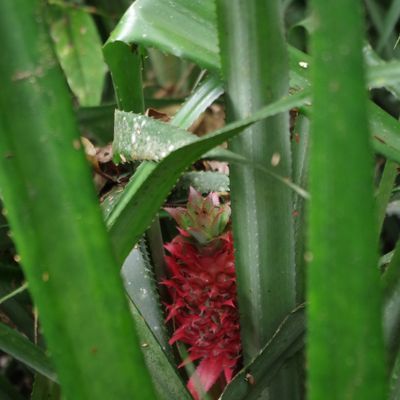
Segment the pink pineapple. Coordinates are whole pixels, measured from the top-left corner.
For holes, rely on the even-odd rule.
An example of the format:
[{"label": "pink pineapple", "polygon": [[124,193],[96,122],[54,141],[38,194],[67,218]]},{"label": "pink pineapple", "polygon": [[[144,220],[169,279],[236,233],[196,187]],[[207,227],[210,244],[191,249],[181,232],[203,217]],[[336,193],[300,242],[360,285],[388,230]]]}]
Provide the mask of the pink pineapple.
[{"label": "pink pineapple", "polygon": [[201,392],[208,392],[216,382],[230,383],[240,360],[241,349],[239,325],[239,317],[236,298],[236,278],[235,274],[232,233],[228,228],[231,207],[220,203],[217,193],[210,193],[205,199],[191,187],[187,208],[167,208],[166,211],[177,221],[179,234],[169,243],[164,246],[170,254],[166,258],[170,278],[161,283],[168,287],[173,302],[167,306],[168,315],[166,321],[173,320],[174,332],[169,344],[179,341],[188,345],[188,358],[180,366],[196,361],[198,365],[187,386],[194,398],[198,400]]}]

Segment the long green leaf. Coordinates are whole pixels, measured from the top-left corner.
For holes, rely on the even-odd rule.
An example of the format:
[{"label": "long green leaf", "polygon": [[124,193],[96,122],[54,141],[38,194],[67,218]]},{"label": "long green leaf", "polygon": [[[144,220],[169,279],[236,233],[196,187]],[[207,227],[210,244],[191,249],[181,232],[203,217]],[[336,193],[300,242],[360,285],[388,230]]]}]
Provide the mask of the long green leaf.
[{"label": "long green leaf", "polygon": [[[395,77],[398,72],[392,69],[392,66],[398,63],[392,61],[387,63],[382,59],[378,56],[369,44],[368,44],[363,47],[364,59],[368,67],[368,71],[367,78],[369,87],[372,87],[371,83],[369,80],[376,74],[377,79],[385,82],[384,85],[395,97],[400,98],[400,83],[396,78],[394,82],[390,82],[390,77],[391,75]],[[380,71],[379,68],[383,68]]]},{"label": "long green leaf", "polygon": [[[0,310],[6,314],[18,328],[18,330],[26,335],[29,339],[33,340],[34,336],[34,324],[32,314],[23,303],[21,298],[17,297],[8,298],[8,299],[0,305]],[[8,297],[15,289],[15,282],[19,282],[22,281],[20,274],[14,272],[19,272],[15,266],[8,268],[2,267],[0,267],[0,297],[4,299]]]},{"label": "long green leaf", "polygon": [[[242,348],[244,361],[247,362],[258,353],[271,337],[283,319],[295,305],[295,275],[293,221],[292,216],[292,193],[275,180],[248,165],[231,165],[230,172],[233,229],[235,249],[235,263],[240,311]],[[254,111],[261,106],[272,102],[289,91],[288,79],[289,75],[287,50],[283,34],[283,23],[280,12],[280,0],[268,1],[253,0],[243,3],[217,0],[218,27],[223,75],[226,87],[225,101],[228,121],[240,119]],[[274,169],[282,176],[292,176],[289,136],[289,115],[282,113],[253,126],[230,143],[229,148],[254,163],[269,167],[274,157],[280,157]],[[294,400],[298,398],[299,392],[296,382],[296,371],[293,364],[281,372],[268,390],[269,397]],[[294,382],[288,389],[287,381]],[[253,60],[246,64],[242,60]]]},{"label": "long green leaf", "polygon": [[382,51],[387,44],[387,42],[400,16],[400,0],[392,0],[390,7],[387,13],[383,22],[383,28],[381,33],[379,39],[377,46],[377,50],[378,52]]},{"label": "long green leaf", "polygon": [[382,12],[381,7],[377,1],[375,0],[365,0],[366,8],[373,24],[380,35],[382,34],[384,28],[384,24]]},{"label": "long green leaf", "polygon": [[377,269],[376,224],[372,191],[372,153],[367,133],[368,129],[362,53],[362,22],[360,2],[312,0],[312,5],[318,24],[312,40],[314,57],[313,74],[314,104],[312,125],[310,167],[310,188],[311,192],[309,236],[310,240],[308,294],[309,303],[308,328],[309,400],[331,399],[375,400],[385,398],[385,380],[383,343],[381,329],[380,294]]},{"label": "long green leaf", "polygon": [[[113,141],[113,134],[114,112],[117,107],[116,104],[110,104],[108,105],[103,105],[95,107],[82,107],[77,110],[76,114],[80,126],[80,130],[84,136],[95,137],[100,144],[104,144]],[[149,98],[145,98],[145,107],[160,108],[171,105],[176,105],[180,103],[181,99],[173,99],[163,98],[159,99]]]},{"label": "long green leaf", "polygon": [[136,248],[134,248],[126,259],[121,271],[124,281],[126,293],[145,320],[150,329],[162,347],[164,352],[170,354],[170,349],[168,343],[167,333],[160,306],[161,302],[157,292],[156,283],[153,270],[145,241],[142,239]]},{"label": "long green leaf", "polygon": [[190,59],[206,69],[219,70],[219,59],[217,41],[214,2],[201,0],[173,0],[167,2],[163,0],[136,0],[127,11],[108,40],[105,48],[115,46],[118,42],[131,43],[139,43],[146,47],[154,47],[179,57]]},{"label": "long green leaf", "polygon": [[143,369],[143,361],[112,250],[97,202],[90,175],[80,143],[67,86],[52,54],[50,40],[43,22],[43,2],[39,0],[17,0],[0,3],[0,34],[5,52],[13,56],[0,59],[1,86],[0,105],[2,112],[0,122],[0,189],[29,287],[40,313],[43,329],[65,395],[73,400],[110,397],[129,398],[135,393],[150,399],[153,395],[150,378]]},{"label": "long green leaf", "polygon": [[146,363],[153,379],[154,384],[159,399],[169,400],[177,398],[182,399],[190,399],[190,396],[176,367],[169,344],[163,319],[159,305],[160,301],[154,279],[154,273],[150,264],[145,246],[145,241],[142,239],[139,247],[133,249],[125,261],[122,270],[127,294],[131,301],[131,309],[136,325]]},{"label": "long green leaf", "polygon": [[400,357],[398,352],[397,354],[395,364],[392,370],[390,378],[390,386],[389,384],[390,391],[389,396],[389,400],[398,400],[400,397],[400,381],[399,377],[400,371]]},{"label": "long green leaf", "polygon": [[[245,363],[257,354],[272,336],[283,319],[295,306],[296,297],[295,282],[294,238],[292,210],[292,193],[276,180],[251,167],[253,163],[269,168],[274,158],[280,158],[273,168],[278,175],[292,177],[288,113],[281,113],[250,127],[244,134],[233,139],[229,144],[229,148],[247,159],[251,165],[230,165],[232,213],[239,310],[240,314],[242,350]],[[223,77],[226,85],[225,98],[228,121],[238,120],[255,111],[260,107],[270,103],[289,92],[289,74],[287,48],[283,33],[283,22],[281,18],[280,0],[249,0],[245,3],[217,0],[218,26]],[[300,394],[296,379],[295,363],[291,363],[271,384],[268,393],[271,398],[295,400]],[[288,388],[288,381],[293,383]]]},{"label": "long green leaf", "polygon": [[[396,162],[400,162],[400,127],[399,122],[373,102],[368,102],[368,109],[370,129],[372,138],[372,144],[376,152]],[[297,88],[302,88],[310,85],[310,77],[309,70],[311,66],[311,60],[309,56],[296,49],[289,48],[291,70],[292,78]],[[301,63],[308,66],[306,68],[300,68]],[[397,89],[393,88],[394,92]],[[306,115],[310,114],[307,111]]]},{"label": "long green leaf", "polygon": [[54,382],[39,374],[36,374],[35,376],[30,400],[61,400],[60,386]]},{"label": "long green leaf", "polygon": [[[153,160],[158,161],[165,157],[173,151],[187,144],[198,140],[197,136],[179,128],[140,114],[134,114],[116,110],[115,115],[114,135],[113,148],[114,153],[121,155],[127,160]],[[171,133],[172,129],[173,135]]]},{"label": "long green leaf", "polygon": [[66,75],[70,88],[77,97],[81,106],[94,106],[100,104],[106,70],[101,49],[101,40],[94,22],[92,16],[80,9],[64,8],[55,7],[49,7],[50,21],[50,31],[54,43],[54,47],[60,63]]},{"label": "long green leaf", "polygon": [[[115,112],[114,137],[113,146],[114,154],[121,156],[128,161],[145,160],[154,161],[158,161],[164,158],[173,151],[187,144],[197,141],[199,137],[190,132],[168,123],[163,122],[141,114],[128,113],[116,110]],[[211,150],[202,156],[214,159],[234,159],[235,155],[231,151],[220,148]],[[183,119],[186,119],[182,112]]]},{"label": "long green leaf", "polygon": [[268,387],[284,364],[297,352],[304,346],[305,326],[305,318],[304,307],[301,306],[289,314],[282,322],[271,339],[254,359],[241,370],[237,374],[231,382],[226,388],[221,396],[221,400],[244,400],[259,399],[260,394]]},{"label": "long green leaf", "polygon": [[214,75],[210,75],[192,94],[183,105],[171,121],[170,123],[183,129],[188,129],[196,120],[204,110],[208,107],[219,97],[223,94],[223,88],[220,79]]},{"label": "long green leaf", "polygon": [[[396,61],[393,61],[370,67],[368,70],[367,80],[369,88],[393,87],[399,84],[400,80],[400,62]],[[398,93],[398,89],[396,92]]]},{"label": "long green leaf", "polygon": [[380,234],[384,221],[388,204],[391,197],[395,181],[398,174],[398,164],[388,159],[385,164],[378,190],[376,197],[378,222],[378,227],[377,231],[378,235]]},{"label": "long green leaf", "polygon": [[384,300],[383,325],[385,343],[387,352],[387,363],[390,369],[392,368],[398,355],[400,348],[400,242],[398,241],[389,263],[382,277],[382,285]]},{"label": "long green leaf", "polygon": [[[304,255],[306,250],[306,200],[301,196],[295,193],[293,209],[294,223],[296,279],[296,297],[298,302],[305,302],[306,273],[306,264],[304,259]],[[309,141],[309,128],[310,122],[308,118],[300,114],[297,117],[292,136],[292,142],[293,178],[294,183],[302,187],[307,187],[308,177]]]},{"label": "long green leaf", "polygon": [[[245,360],[257,353],[270,337],[284,317],[294,306],[294,262],[291,193],[271,179],[251,168],[235,166],[230,172],[234,235],[235,239],[235,261],[238,278],[238,292],[242,318],[242,337]],[[233,5],[228,1],[216,1],[220,26],[220,41],[223,70],[227,88],[226,98],[228,117],[230,121],[240,119],[264,105],[272,102],[288,91],[287,83],[288,73],[286,49],[281,33],[278,1],[271,1],[268,7],[261,1],[255,0],[245,5]],[[280,161],[275,170],[283,176],[291,176],[288,116],[283,113],[247,129],[246,134],[237,138],[230,143],[230,149],[252,161],[269,168],[274,153],[278,154]],[[266,18],[267,14],[270,19],[267,23],[260,23],[257,18]],[[254,60],[245,67],[240,62],[244,59]],[[266,185],[271,196],[266,196],[262,189]],[[258,31],[252,26],[260,26]],[[279,287],[280,294],[274,291]]]},{"label": "long green leaf", "polygon": [[[115,116],[115,131],[114,150],[117,155],[122,155],[127,161],[134,160],[160,160],[165,157],[173,151],[187,144],[198,141],[199,137],[189,132],[152,118],[137,114],[116,111]],[[273,166],[268,168],[259,163],[255,163],[243,156],[229,150],[219,147],[213,149],[202,155],[201,157],[228,162],[232,164],[247,165],[251,168],[259,172],[272,178],[281,184],[290,188],[303,198],[309,198],[308,194],[302,188],[295,184],[287,177],[282,176],[275,172]],[[297,95],[293,103],[298,105],[306,103],[308,98],[308,90]],[[109,198],[114,205],[116,197],[112,194]]]},{"label": "long green leaf", "polygon": [[229,179],[228,175],[219,172],[207,171],[192,171],[186,173],[182,175],[178,183],[177,182],[176,190],[182,194],[182,198],[186,197],[190,187],[194,187],[195,189],[201,193],[220,192],[230,192],[229,183]]},{"label": "long green leaf", "polygon": [[144,108],[144,102],[142,90],[141,73],[141,57],[139,53],[139,48],[135,47],[133,48],[129,45],[120,41],[106,44],[103,50],[105,59],[109,67],[112,76],[116,97],[117,104],[119,109],[127,111],[143,112]]},{"label": "long green leaf", "polygon": [[47,377],[53,381],[57,380],[55,371],[49,359],[43,351],[22,335],[4,324],[0,323],[0,349],[12,356],[37,372]]}]

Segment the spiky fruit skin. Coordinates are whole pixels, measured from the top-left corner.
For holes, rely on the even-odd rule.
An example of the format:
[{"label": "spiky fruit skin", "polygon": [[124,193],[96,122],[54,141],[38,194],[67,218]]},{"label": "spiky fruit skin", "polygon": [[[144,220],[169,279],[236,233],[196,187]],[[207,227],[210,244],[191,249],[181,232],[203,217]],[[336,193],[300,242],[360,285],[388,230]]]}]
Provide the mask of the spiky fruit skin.
[{"label": "spiky fruit skin", "polygon": [[162,283],[168,287],[172,300],[167,306],[167,321],[173,320],[175,330],[169,344],[181,341],[188,346],[189,358],[180,365],[188,361],[198,361],[199,363],[195,372],[188,382],[188,387],[194,398],[200,399],[199,391],[207,392],[218,379],[230,382],[240,359],[241,349],[238,312],[236,298],[236,281],[234,261],[232,233],[227,228],[230,212],[228,205],[220,205],[218,198],[213,192],[205,199],[191,188],[187,209],[167,209],[180,225],[180,234],[165,246],[169,253],[165,260],[171,277]]}]

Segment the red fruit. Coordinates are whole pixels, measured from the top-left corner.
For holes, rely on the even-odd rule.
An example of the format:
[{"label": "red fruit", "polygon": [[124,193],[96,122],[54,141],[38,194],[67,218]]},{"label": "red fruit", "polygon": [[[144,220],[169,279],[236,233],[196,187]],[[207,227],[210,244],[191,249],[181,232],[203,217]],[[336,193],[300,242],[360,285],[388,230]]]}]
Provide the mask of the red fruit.
[{"label": "red fruit", "polygon": [[169,243],[165,247],[171,255],[166,256],[166,261],[170,274],[170,278],[161,283],[168,287],[173,302],[167,306],[168,314],[166,320],[173,320],[175,329],[169,344],[179,341],[188,345],[189,357],[180,366],[191,361],[200,362],[188,383],[188,388],[195,399],[200,399],[199,392],[207,392],[220,378],[228,383],[237,369],[241,350],[239,320],[236,297],[236,278],[235,274],[232,233],[227,228],[231,211],[228,205],[221,205],[216,193],[211,193],[205,199],[191,187],[187,208],[166,209],[180,225],[179,234]]}]

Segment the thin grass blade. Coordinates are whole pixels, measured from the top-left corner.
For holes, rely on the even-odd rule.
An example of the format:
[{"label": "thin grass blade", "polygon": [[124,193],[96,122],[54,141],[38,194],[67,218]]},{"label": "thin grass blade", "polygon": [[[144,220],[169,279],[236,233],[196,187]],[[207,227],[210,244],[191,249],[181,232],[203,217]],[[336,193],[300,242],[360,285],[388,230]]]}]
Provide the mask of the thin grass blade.
[{"label": "thin grass blade", "polygon": [[29,367],[53,381],[57,381],[56,374],[51,362],[42,349],[41,349],[27,339],[21,334],[17,332],[13,329],[1,323],[0,324],[0,349],[9,354]]}]

